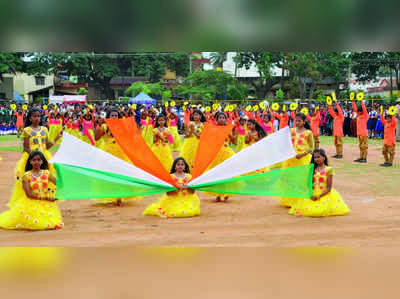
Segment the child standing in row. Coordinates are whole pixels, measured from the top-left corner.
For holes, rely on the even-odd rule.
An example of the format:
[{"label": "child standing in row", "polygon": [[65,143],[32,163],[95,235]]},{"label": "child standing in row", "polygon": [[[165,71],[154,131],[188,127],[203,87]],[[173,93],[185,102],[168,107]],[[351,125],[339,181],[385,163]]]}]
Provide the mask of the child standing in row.
[{"label": "child standing in row", "polygon": [[[286,160],[283,164],[283,168],[289,168],[309,164],[311,160],[312,156],[311,154],[314,149],[314,145],[313,134],[310,126],[307,121],[305,114],[301,113],[297,113],[295,117],[296,128],[290,129],[291,134],[291,138],[294,149],[297,155],[293,158]],[[297,199],[298,198],[283,197],[279,199],[282,206],[291,207],[296,203]]]},{"label": "child standing in row", "polygon": [[343,157],[343,140],[342,138],[344,137],[343,132],[344,115],[343,114],[340,106],[336,101],[336,107],[333,111],[332,105],[328,105],[329,112],[333,119],[334,119],[333,128],[334,142],[336,149],[336,155],[333,156],[333,158],[342,159]]},{"label": "child standing in row", "polygon": [[352,103],[353,109],[357,116],[357,136],[359,143],[360,154],[360,158],[354,160],[354,162],[365,163],[367,162],[368,148],[368,137],[367,122],[369,118],[369,116],[366,108],[364,103],[363,101],[361,106],[357,107],[354,101]]},{"label": "child standing in row", "polygon": [[163,114],[157,116],[155,123],[155,127],[153,131],[153,141],[152,150],[167,171],[171,169],[173,163],[173,159],[171,151],[169,144],[173,144],[173,138],[171,133],[166,125],[167,125],[166,118]]},{"label": "child standing in row", "polygon": [[395,154],[396,138],[395,134],[397,121],[395,117],[390,115],[385,115],[385,118],[383,115],[379,115],[385,128],[384,129],[384,143],[382,153],[384,157],[385,161],[384,163],[379,166],[387,167],[391,167],[393,164]]}]

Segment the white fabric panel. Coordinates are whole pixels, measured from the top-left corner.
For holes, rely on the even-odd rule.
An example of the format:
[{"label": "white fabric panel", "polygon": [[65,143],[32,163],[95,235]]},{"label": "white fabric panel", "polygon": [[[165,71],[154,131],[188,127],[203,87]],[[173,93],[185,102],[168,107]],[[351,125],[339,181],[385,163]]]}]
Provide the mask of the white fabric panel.
[{"label": "white fabric panel", "polygon": [[55,156],[51,159],[50,163],[59,163],[73,165],[101,171],[110,172],[122,175],[136,178],[167,186],[171,186],[170,184],[165,182],[141,169],[116,157],[93,146],[86,143],[72,135],[65,132],[64,131],[61,145]]},{"label": "white fabric panel", "polygon": [[189,185],[196,185],[208,183],[235,177],[266,167],[270,166],[296,156],[291,140],[290,131],[289,127],[287,127],[265,138],[241,151],[217,166],[190,182]]}]

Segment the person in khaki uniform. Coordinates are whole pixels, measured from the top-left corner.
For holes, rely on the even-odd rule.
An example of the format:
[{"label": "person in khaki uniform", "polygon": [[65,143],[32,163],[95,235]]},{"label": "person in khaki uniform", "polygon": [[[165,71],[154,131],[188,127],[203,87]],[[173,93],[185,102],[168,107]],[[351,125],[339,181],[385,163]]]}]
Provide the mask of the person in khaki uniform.
[{"label": "person in khaki uniform", "polygon": [[360,158],[354,160],[354,162],[365,163],[367,162],[368,146],[368,137],[367,122],[369,118],[369,116],[364,102],[362,102],[361,106],[357,107],[354,101],[353,100],[352,104],[354,112],[357,114],[357,136],[359,143],[360,154]]},{"label": "person in khaki uniform", "polygon": [[395,117],[390,115],[385,115],[385,117],[384,118],[381,114],[381,119],[384,126],[385,126],[384,133],[384,143],[382,153],[384,157],[385,161],[384,163],[379,166],[388,167],[393,166],[393,162],[395,153],[396,138],[395,137],[396,124],[397,122]]},{"label": "person in khaki uniform", "polygon": [[343,130],[344,116],[340,106],[336,101],[336,107],[333,111],[332,105],[329,105],[328,109],[330,114],[334,120],[333,129],[334,143],[336,147],[336,155],[333,156],[333,158],[342,159],[343,157],[343,136],[344,138]]}]

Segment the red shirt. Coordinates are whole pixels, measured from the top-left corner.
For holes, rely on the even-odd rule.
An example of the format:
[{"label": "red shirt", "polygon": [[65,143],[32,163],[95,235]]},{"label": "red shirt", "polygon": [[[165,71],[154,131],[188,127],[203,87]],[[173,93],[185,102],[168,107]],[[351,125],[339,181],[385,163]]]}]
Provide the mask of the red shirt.
[{"label": "red shirt", "polygon": [[320,112],[318,112],[312,117],[311,118],[308,114],[307,117],[307,118],[310,123],[311,128],[314,136],[320,136],[320,131],[319,131],[321,116],[320,117]]},{"label": "red shirt", "polygon": [[391,123],[388,123],[384,118],[382,114],[381,116],[381,120],[384,126],[385,126],[384,131],[384,144],[390,146],[396,145],[395,144],[396,142],[396,138],[395,133],[397,120],[396,119],[394,116],[391,117],[392,119]]},{"label": "red shirt", "polygon": [[366,108],[364,103],[362,101],[362,108],[363,112],[361,113],[359,113],[356,105],[354,101],[353,100],[352,104],[354,112],[357,114],[357,136],[361,136],[368,137],[367,122],[369,118],[369,116]]},{"label": "red shirt", "polygon": [[289,117],[287,113],[285,113],[281,116],[280,114],[275,113],[275,117],[279,119],[280,121],[280,129],[282,129],[288,126]]},{"label": "red shirt", "polygon": [[340,107],[339,104],[336,103],[336,105],[338,112],[337,114],[334,112],[332,107],[330,104],[328,107],[330,115],[333,117],[334,121],[333,128],[333,132],[334,136],[338,137],[342,137],[344,136],[343,131],[344,116]]}]

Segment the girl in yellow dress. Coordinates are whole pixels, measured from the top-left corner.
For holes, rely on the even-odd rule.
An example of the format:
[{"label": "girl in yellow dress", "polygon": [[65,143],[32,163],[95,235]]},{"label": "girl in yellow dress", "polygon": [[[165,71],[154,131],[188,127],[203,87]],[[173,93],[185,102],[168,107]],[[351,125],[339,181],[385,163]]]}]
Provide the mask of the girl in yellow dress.
[{"label": "girl in yellow dress", "polygon": [[94,146],[95,146],[94,135],[94,118],[92,114],[88,112],[83,116],[82,123],[82,127],[83,127],[81,139],[85,142]]},{"label": "girl in yellow dress", "polygon": [[297,216],[318,217],[322,217],[348,214],[350,211],[340,195],[333,187],[333,177],[335,173],[333,168],[328,166],[328,159],[324,149],[316,149],[313,153],[311,162],[314,166],[313,185],[313,197],[310,199],[301,199],[297,200],[295,205],[290,209],[289,213]]},{"label": "girl in yellow dress", "polygon": [[180,154],[181,158],[182,156],[188,164],[191,172],[194,165],[194,161],[197,150],[199,143],[200,136],[203,128],[203,123],[207,121],[204,115],[200,110],[197,109],[193,111],[191,116],[191,120],[189,124],[186,128],[185,138]]},{"label": "girl in yellow dress", "polygon": [[[13,194],[11,199],[9,203],[9,207],[14,201],[14,199],[21,197],[20,190],[22,190],[21,179],[23,174],[24,174],[29,155],[32,151],[37,150],[41,151],[45,155],[46,160],[50,160],[52,157],[51,153],[48,150],[55,144],[48,141],[48,129],[40,125],[41,115],[40,110],[36,108],[32,108],[28,113],[23,132],[24,143],[23,141],[24,152],[21,158],[17,164],[15,171],[16,179],[17,179]],[[56,175],[54,167],[50,164],[49,167],[51,173],[54,177]],[[58,136],[54,139],[54,143],[55,142],[62,137],[62,132],[60,132]],[[55,192],[54,187],[55,186],[51,186],[52,191]]]},{"label": "girl in yellow dress", "polygon": [[51,112],[49,119],[49,135],[48,137],[49,141],[60,145],[61,139],[57,139],[59,140],[56,142],[54,142],[55,138],[63,131],[63,122],[62,117],[60,113],[55,114],[55,112]]},{"label": "girl in yellow dress", "polygon": [[153,131],[153,144],[151,149],[163,165],[165,169],[169,172],[171,168],[173,163],[173,159],[171,151],[169,144],[173,144],[173,138],[171,133],[166,126],[166,117],[161,113],[156,119],[155,123],[155,127]]},{"label": "girl in yellow dress", "polygon": [[8,211],[0,214],[0,228],[6,229],[35,230],[41,230],[58,229],[63,227],[62,217],[56,203],[57,199],[53,197],[48,187],[50,182],[56,185],[56,180],[49,170],[48,162],[42,152],[36,150],[31,152],[26,163],[25,172],[22,177],[22,182],[21,191],[18,198],[16,198],[13,204]]},{"label": "girl in yellow dress", "polygon": [[[313,134],[310,126],[307,121],[306,115],[302,113],[297,113],[295,117],[295,123],[296,127],[290,129],[291,134],[291,138],[294,149],[297,155],[294,157],[285,161],[283,164],[283,168],[290,168],[303,165],[308,165],[310,162],[312,157],[311,153],[313,152],[314,148],[314,143]],[[298,198],[283,197],[279,199],[282,206],[291,207],[296,203],[297,199]]]},{"label": "girl in yellow dress", "polygon": [[159,216],[164,218],[189,217],[200,215],[200,201],[194,190],[188,189],[187,185],[190,181],[192,177],[189,173],[189,166],[183,158],[179,157],[174,161],[171,172],[171,176],[174,180],[179,190],[169,192],[158,200],[158,202],[147,207],[143,213],[143,215]]},{"label": "girl in yellow dress", "polygon": [[178,132],[178,126],[177,128],[178,122],[178,118],[177,116],[172,110],[168,117],[168,126],[171,133],[173,137],[174,141],[174,142],[171,146],[171,150],[174,152],[179,152],[182,146],[182,143],[181,138]]},{"label": "girl in yellow dress", "polygon": [[76,113],[72,113],[71,128],[71,134],[77,138],[81,139],[80,124],[80,120],[77,114]]},{"label": "girl in yellow dress", "polygon": [[[100,149],[113,155],[116,157],[129,163],[131,163],[130,159],[127,156],[116,141],[103,119],[101,124],[96,131],[95,137],[96,143]],[[95,201],[99,201],[103,203],[113,203],[118,206],[121,206],[123,202],[126,202],[130,200],[137,200],[142,197],[133,197],[131,198],[110,198],[94,199]],[[112,119],[116,119],[121,118],[118,110],[114,108],[107,112],[106,118]]]},{"label": "girl in yellow dress", "polygon": [[72,122],[68,112],[65,112],[63,116],[65,128],[64,131],[70,134],[72,134]]},{"label": "girl in yellow dress", "polygon": [[142,110],[141,113],[140,117],[141,119],[140,123],[141,125],[141,134],[148,146],[151,148],[153,144],[153,137],[154,139],[153,132],[154,127],[153,124],[153,118],[150,117],[148,113],[144,110]]},{"label": "girl in yellow dress", "polygon": [[[215,167],[231,157],[236,153],[231,149],[230,144],[234,144],[235,142],[233,134],[231,132],[224,142],[224,144],[218,153],[216,157],[212,163],[210,165],[207,170],[209,170]],[[224,112],[217,112],[215,116],[215,119],[217,123],[217,126],[225,126],[226,124],[227,118]],[[225,194],[221,194],[210,192],[205,192],[208,194],[212,195],[216,195],[216,202],[222,202],[220,201],[226,202],[230,196],[231,195]]]},{"label": "girl in yellow dress", "polygon": [[234,132],[235,136],[237,141],[236,140],[237,145],[236,150],[237,153],[244,149],[246,147],[245,143],[245,139],[247,132],[247,127],[246,125],[248,118],[247,116],[241,116],[239,120],[239,121],[235,127]]}]

